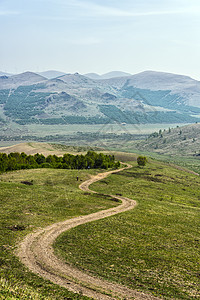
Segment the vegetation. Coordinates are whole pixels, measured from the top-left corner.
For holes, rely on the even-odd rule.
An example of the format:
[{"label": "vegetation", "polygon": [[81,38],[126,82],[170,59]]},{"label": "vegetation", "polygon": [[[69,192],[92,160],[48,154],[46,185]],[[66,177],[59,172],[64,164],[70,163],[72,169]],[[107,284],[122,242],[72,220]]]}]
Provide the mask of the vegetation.
[{"label": "vegetation", "polygon": [[55,245],[56,253],[64,258],[69,263],[73,264],[79,268],[108,280],[118,282],[138,290],[150,292],[165,299],[196,299],[200,297],[199,286],[200,235],[199,231],[200,223],[199,215],[200,211],[200,177],[173,168],[161,162],[150,161],[145,168],[137,168],[137,162],[133,163],[133,168],[110,176],[102,181],[94,183],[91,188],[99,192],[114,194],[119,193],[137,201],[138,205],[134,210],[89,224],[82,225],[63,234],[58,238]]},{"label": "vegetation", "polygon": [[0,104],[4,104],[5,103],[7,99],[9,94],[9,90],[0,90]]},{"label": "vegetation", "polygon": [[147,163],[147,158],[144,156],[138,156],[137,160],[138,166],[145,166]]},{"label": "vegetation", "polygon": [[131,99],[142,100],[145,104],[154,106],[158,106],[163,107],[165,108],[179,111],[183,113],[187,113],[189,118],[189,113],[198,114],[200,113],[200,108],[192,106],[188,106],[183,104],[184,100],[181,106],[179,101],[182,101],[180,94],[172,94],[170,90],[159,90],[155,91],[147,89],[142,89],[130,86],[128,86],[124,89],[123,93],[123,97],[124,96]]},{"label": "vegetation", "polygon": [[64,116],[66,117],[58,118],[48,118],[44,119],[36,118],[29,118],[16,120],[16,124],[17,123],[21,125],[30,124],[37,124],[52,125],[56,125],[75,124],[86,124],[90,125],[95,124],[106,124],[104,123],[109,122],[109,118],[97,117],[92,117],[74,116]]},{"label": "vegetation", "polygon": [[[53,90],[48,92],[44,85],[36,84],[27,86],[20,86],[10,93],[9,89],[0,90],[0,104],[2,104],[3,114],[8,117],[13,121],[20,125],[42,124],[47,125],[83,124],[87,124],[89,125],[96,124],[115,123],[116,121],[119,123],[136,124],[159,123],[182,123],[187,122],[189,123],[199,121],[198,115],[200,111],[200,108],[187,106],[183,105],[179,105],[181,95],[171,94],[171,91],[154,91],[139,89],[131,87],[124,88],[122,95],[124,97],[138,100],[142,100],[146,104],[156,106],[160,106],[165,108],[169,108],[172,110],[167,112],[160,111],[153,108],[151,112],[145,112],[124,109],[123,111],[114,105],[106,103],[105,99],[113,100],[117,97],[107,93],[103,93],[104,104],[98,106],[99,112],[89,116],[82,115],[83,109],[87,109],[87,105],[82,101],[82,97],[76,97],[65,92],[57,93]],[[94,100],[94,104],[96,107],[96,98],[99,95],[93,95]],[[198,116],[196,117],[191,116],[192,114]],[[46,118],[43,117],[45,113]]]},{"label": "vegetation", "polygon": [[95,142],[101,147],[101,143],[97,143],[100,141],[109,139],[110,140],[112,144],[117,140],[121,141],[132,140],[137,140],[145,138],[149,135],[145,134],[141,135],[142,134],[134,134],[126,133],[118,134],[107,132],[109,133],[102,133],[97,130],[97,132],[84,132],[86,133],[80,132],[82,131],[69,135],[60,135],[62,134],[50,135],[41,136],[31,135],[20,135],[10,136],[0,135],[0,140],[3,141],[30,141],[49,142],[56,143],[54,142],[59,142],[66,143],[66,141],[69,143],[73,141],[73,144],[77,144],[80,145],[80,139],[82,142],[82,144],[88,145],[88,142]]},{"label": "vegetation", "polygon": [[200,167],[199,158],[197,157],[185,156],[181,156],[177,154],[177,156],[168,155],[158,154],[154,152],[145,151],[137,150],[133,149],[134,153],[136,153],[149,156],[153,159],[159,161],[164,162],[169,165],[171,165],[180,169],[186,169],[196,173],[200,174]]},{"label": "vegetation", "polygon": [[108,122],[109,122],[109,118],[103,117],[97,117],[99,116],[91,117],[75,116],[66,116],[65,118],[64,116],[64,121],[65,119],[66,123],[71,124],[104,124]]},{"label": "vegetation", "polygon": [[88,151],[86,155],[79,155],[65,154],[61,157],[54,155],[50,155],[46,157],[42,154],[28,155],[23,152],[21,154],[17,152],[9,153],[11,154],[0,153],[0,171],[2,172],[16,170],[24,169],[43,168],[47,168],[70,169],[87,169],[100,168],[107,169],[112,167],[117,168],[120,166],[120,162],[115,162],[115,158],[114,155],[106,155],[102,153],[97,153],[93,151]]},{"label": "vegetation", "polygon": [[139,150],[144,151],[155,152],[161,154],[165,154],[175,156],[175,157],[182,156],[198,157],[200,152],[200,124],[198,123],[180,127],[178,126],[175,128],[170,128],[167,130],[160,130],[149,135],[147,139],[139,142],[134,146]]},{"label": "vegetation", "polygon": [[[41,227],[76,216],[88,214],[100,210],[116,206],[117,203],[110,198],[98,194],[94,195],[85,193],[78,189],[80,182],[88,179],[90,175],[98,173],[100,170],[73,170],[51,169],[32,169],[30,170],[21,170],[13,172],[4,173],[0,175],[0,199],[1,199],[0,212],[0,299],[53,299],[62,300],[67,299],[71,300],[78,299],[85,300],[89,298],[76,294],[76,295],[54,284],[35,275],[22,265],[14,254],[14,251],[18,242],[29,233]],[[33,185],[28,185],[21,182],[31,182]],[[75,180],[78,174],[80,181]]]},{"label": "vegetation", "polygon": [[[14,119],[22,119],[22,120],[31,118],[32,117],[36,116],[41,113],[41,109],[42,111],[45,107],[45,101],[47,96],[49,96],[49,93],[38,93],[33,90],[37,87],[34,85],[32,86],[21,86],[16,89],[7,99],[4,108],[6,116],[12,117]],[[4,96],[3,99],[5,99]]]},{"label": "vegetation", "polygon": [[123,111],[118,108],[114,105],[100,105],[100,111],[107,117],[108,117],[111,123],[115,121],[119,123],[136,124],[142,124],[169,123],[176,123],[195,122],[199,120],[198,118],[192,117],[190,115],[177,113],[176,111],[169,111],[165,112],[161,111],[156,111],[156,109],[152,112],[141,112],[129,111],[127,110]]}]

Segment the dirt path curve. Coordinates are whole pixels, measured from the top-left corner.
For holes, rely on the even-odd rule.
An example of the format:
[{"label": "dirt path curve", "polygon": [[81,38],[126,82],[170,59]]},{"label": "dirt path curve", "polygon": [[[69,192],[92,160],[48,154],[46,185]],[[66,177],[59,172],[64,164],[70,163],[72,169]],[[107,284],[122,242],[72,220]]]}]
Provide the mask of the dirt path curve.
[{"label": "dirt path curve", "polygon": [[[33,272],[75,293],[79,293],[92,298],[101,300],[114,299],[146,299],[150,300],[157,299],[156,297],[139,292],[135,290],[132,290],[122,285],[109,282],[105,280],[87,274],[66,263],[55,256],[52,245],[56,238],[63,232],[80,225],[107,217],[133,209],[136,205],[136,201],[121,196],[111,195],[123,202],[119,206],[87,215],[73,218],[65,221],[53,224],[45,228],[39,230],[26,236],[24,240],[21,242],[16,254],[25,265]],[[108,176],[109,175],[131,167],[129,164],[128,166],[117,170],[101,173],[82,183],[79,187],[82,191],[96,192],[89,190],[89,185]]]}]

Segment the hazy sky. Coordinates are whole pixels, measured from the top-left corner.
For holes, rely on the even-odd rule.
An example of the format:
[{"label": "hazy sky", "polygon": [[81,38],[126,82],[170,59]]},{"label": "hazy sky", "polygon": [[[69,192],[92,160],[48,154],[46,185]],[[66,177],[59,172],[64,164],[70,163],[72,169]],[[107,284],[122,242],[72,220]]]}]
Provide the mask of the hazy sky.
[{"label": "hazy sky", "polygon": [[77,72],[81,73],[94,72],[101,74],[114,70],[120,70],[134,74],[146,70],[151,70],[169,72],[188,75],[200,80],[200,0],[127,0],[121,1],[109,0],[0,0],[0,71],[19,73],[27,70],[34,71],[44,71],[50,69],[54,69],[70,73]]}]

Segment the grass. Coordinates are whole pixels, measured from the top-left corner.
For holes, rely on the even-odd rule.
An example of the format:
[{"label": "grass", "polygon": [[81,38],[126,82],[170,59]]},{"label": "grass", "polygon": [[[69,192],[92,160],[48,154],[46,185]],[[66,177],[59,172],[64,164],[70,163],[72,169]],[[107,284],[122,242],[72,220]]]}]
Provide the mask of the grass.
[{"label": "grass", "polygon": [[[34,170],[24,170],[6,173],[0,175],[0,212],[1,216],[0,223],[0,299],[90,299],[81,295],[71,293],[65,289],[57,286],[50,282],[39,277],[28,271],[26,267],[22,265],[14,253],[15,248],[17,243],[26,235],[37,228],[46,226],[52,223],[76,216],[88,214],[100,210],[115,206],[116,202],[112,201],[108,198],[97,195],[89,195],[78,189],[79,182],[76,181],[77,174],[80,180],[84,181],[92,174],[96,173],[100,170],[66,170],[44,169],[36,169]],[[21,183],[21,181],[28,181],[34,184],[29,186]]]},{"label": "grass", "polygon": [[161,162],[150,161],[145,168],[139,168],[133,162],[133,168],[110,176],[102,181],[93,184],[92,188],[99,192],[113,194],[120,193],[137,201],[138,205],[134,210],[102,220],[79,226],[61,235],[57,240],[54,246],[57,254],[62,257],[69,263],[74,265],[81,269],[111,281],[117,282],[138,290],[151,293],[166,299],[196,299],[200,297],[200,272],[199,268],[200,254],[200,179],[196,176],[173,168]]},{"label": "grass", "polygon": [[[149,157],[149,156],[153,159],[158,160],[167,164],[174,164],[190,170],[200,174],[200,159],[199,157],[189,156],[182,156],[179,154],[173,156],[171,155],[164,154],[160,154],[153,152],[145,151],[141,151],[137,149],[133,148],[135,147],[133,145],[132,149],[127,149],[129,148],[124,147],[124,154],[131,155],[131,152],[133,152],[133,155],[145,155]],[[120,149],[116,150],[112,149],[113,152],[116,153],[116,158],[119,150]]]}]

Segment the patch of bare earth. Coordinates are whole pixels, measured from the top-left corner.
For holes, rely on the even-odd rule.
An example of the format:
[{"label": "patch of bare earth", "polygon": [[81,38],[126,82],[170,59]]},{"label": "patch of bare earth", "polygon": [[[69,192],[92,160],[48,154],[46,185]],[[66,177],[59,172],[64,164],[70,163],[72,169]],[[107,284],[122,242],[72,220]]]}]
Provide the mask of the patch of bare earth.
[{"label": "patch of bare earth", "polygon": [[[123,212],[133,209],[136,205],[136,201],[121,196],[111,195],[113,197],[120,200],[122,202],[119,206],[87,215],[73,218],[65,221],[54,224],[30,234],[22,241],[17,251],[17,255],[24,264],[33,272],[75,293],[79,293],[86,296],[96,299],[104,300],[111,299],[158,299],[157,297],[133,290],[119,284],[114,283],[92,276],[81,271],[74,267],[67,264],[63,261],[55,256],[52,245],[57,237],[63,232],[79,225],[101,219]],[[89,185],[108,176],[109,175],[118,172],[126,168],[101,173],[82,183],[79,187],[84,191],[94,192],[89,189]],[[131,167],[130,164],[127,168]]]}]

